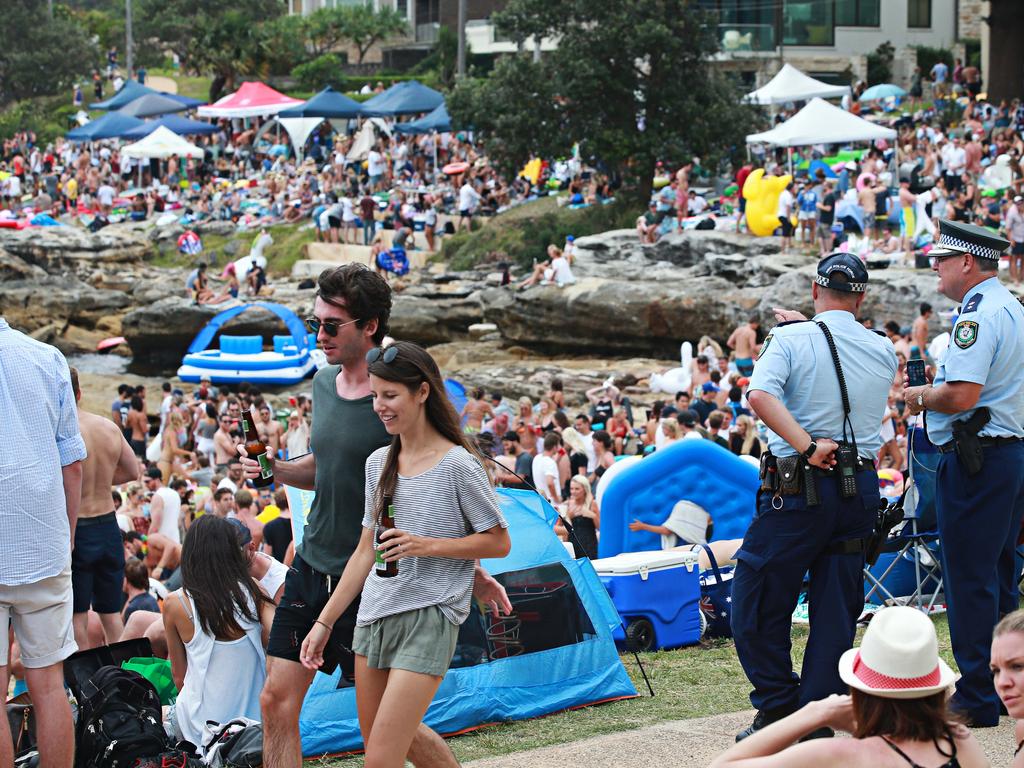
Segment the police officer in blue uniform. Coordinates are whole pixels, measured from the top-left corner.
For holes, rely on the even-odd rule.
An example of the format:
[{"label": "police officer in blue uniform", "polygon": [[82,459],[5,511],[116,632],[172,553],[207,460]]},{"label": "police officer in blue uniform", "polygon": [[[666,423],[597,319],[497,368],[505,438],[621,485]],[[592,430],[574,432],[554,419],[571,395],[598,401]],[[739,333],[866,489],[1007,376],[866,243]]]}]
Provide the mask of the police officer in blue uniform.
[{"label": "police officer in blue uniform", "polygon": [[928,437],[941,453],[936,478],[936,505],[951,642],[960,673],[951,705],[975,726],[997,726],[1000,708],[989,671],[989,652],[993,627],[1002,616],[1017,608],[1018,599],[1014,557],[1024,506],[1024,307],[998,279],[999,257],[1010,244],[981,227],[942,220],[938,244],[930,253],[941,293],[962,304],[947,348],[931,385],[904,388],[904,401],[911,414],[924,411]]},{"label": "police officer in blue uniform", "polygon": [[[893,345],[884,335],[868,330],[855,319],[867,289],[868,272],[858,257],[836,251],[820,261],[811,291],[816,315],[810,323],[797,313],[776,310],[781,323],[766,337],[749,386],[748,402],[769,428],[769,453],[763,457],[756,512],[739,552],[734,576],[732,625],[738,657],[753,688],[750,698],[758,712],[752,725],[737,735],[737,741],[815,700],[847,691],[837,672],[839,656],[852,645],[857,620],[863,609],[864,548],[879,515],[879,488],[873,460],[881,445],[880,429],[897,366]],[[808,597],[811,631],[800,676],[794,673],[791,657],[791,620],[806,573],[810,574]],[[848,395],[848,416],[828,337],[833,340]],[[811,736],[832,736],[828,728]]]}]

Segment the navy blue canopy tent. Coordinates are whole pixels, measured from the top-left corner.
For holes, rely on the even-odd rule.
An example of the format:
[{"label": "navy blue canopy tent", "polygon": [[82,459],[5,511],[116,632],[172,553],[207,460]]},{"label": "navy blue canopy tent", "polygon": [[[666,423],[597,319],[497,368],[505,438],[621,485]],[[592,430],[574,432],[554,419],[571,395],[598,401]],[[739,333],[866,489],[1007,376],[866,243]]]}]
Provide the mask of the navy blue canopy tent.
[{"label": "navy blue canopy tent", "polygon": [[90,104],[89,108],[93,110],[117,110],[143,96],[151,94],[158,94],[178,102],[188,108],[194,107],[207,103],[203,101],[175,94],[161,92],[132,80],[128,80],[115,95],[103,101]]},{"label": "navy blue canopy tent", "polygon": [[445,104],[442,103],[430,113],[419,119],[403,123],[399,123],[394,126],[395,130],[404,134],[421,134],[433,132],[448,132],[452,131],[450,118]]},{"label": "navy blue canopy tent", "polygon": [[98,102],[91,104],[89,108],[95,110],[116,110],[142,96],[153,93],[157,93],[156,90],[141,84],[134,80],[128,80],[116,94],[104,101]]},{"label": "navy blue canopy tent", "polygon": [[123,138],[130,139],[139,139],[147,136],[159,127],[164,126],[179,136],[194,135],[208,135],[218,132],[217,126],[207,122],[192,120],[179,115],[169,114],[155,120],[148,121],[124,134]]},{"label": "navy blue canopy tent", "polygon": [[116,112],[109,112],[99,118],[72,130],[66,135],[67,139],[73,141],[93,141],[97,140],[124,137],[127,132],[144,124],[141,119]]},{"label": "navy blue canopy tent", "polygon": [[433,110],[444,103],[444,96],[439,92],[430,88],[415,80],[410,80],[399,83],[365,102],[361,105],[363,114],[378,116],[391,116],[426,113]]},{"label": "navy blue canopy tent", "polygon": [[277,118],[300,118],[321,117],[327,119],[360,117],[363,113],[361,104],[328,86],[304,103],[295,107],[284,110],[277,114]]},{"label": "navy blue canopy tent", "polygon": [[188,106],[162,93],[155,92],[143,95],[118,109],[119,113],[136,117],[144,118],[185,111]]}]

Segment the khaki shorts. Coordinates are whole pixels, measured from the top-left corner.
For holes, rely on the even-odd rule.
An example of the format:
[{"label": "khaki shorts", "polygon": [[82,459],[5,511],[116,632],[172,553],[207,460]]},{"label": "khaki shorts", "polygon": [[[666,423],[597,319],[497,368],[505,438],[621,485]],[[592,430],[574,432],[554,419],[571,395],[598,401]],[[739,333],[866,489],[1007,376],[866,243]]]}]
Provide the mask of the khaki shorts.
[{"label": "khaki shorts", "polygon": [[71,561],[60,574],[29,584],[14,586],[0,585],[0,667],[9,663],[9,636],[8,627],[12,625],[19,644],[22,663],[27,668],[44,668],[63,661],[78,650],[72,627],[72,592]]},{"label": "khaki shorts", "polygon": [[356,626],[353,639],[353,653],[366,657],[368,666],[375,669],[402,669],[423,674],[441,677],[446,674],[455,650],[459,626],[451,623],[436,605],[385,617],[365,626]]}]

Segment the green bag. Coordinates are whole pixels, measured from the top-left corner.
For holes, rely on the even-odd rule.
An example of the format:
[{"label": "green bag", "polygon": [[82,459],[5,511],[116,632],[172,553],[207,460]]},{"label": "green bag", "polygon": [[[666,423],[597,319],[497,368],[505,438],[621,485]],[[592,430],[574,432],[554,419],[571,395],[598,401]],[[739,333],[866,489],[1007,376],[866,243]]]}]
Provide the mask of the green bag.
[{"label": "green bag", "polygon": [[171,665],[169,660],[153,657],[134,657],[122,663],[121,668],[133,671],[145,677],[154,687],[161,700],[161,705],[169,705],[175,702],[178,692],[172,676]]}]

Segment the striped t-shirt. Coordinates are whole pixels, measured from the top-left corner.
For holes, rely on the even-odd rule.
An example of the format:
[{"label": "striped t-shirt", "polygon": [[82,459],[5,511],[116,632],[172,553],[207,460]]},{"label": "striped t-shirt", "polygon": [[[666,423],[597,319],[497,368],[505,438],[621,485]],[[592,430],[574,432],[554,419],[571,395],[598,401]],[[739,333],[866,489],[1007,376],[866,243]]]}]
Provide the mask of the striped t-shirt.
[{"label": "striped t-shirt", "polygon": [[[393,497],[396,528],[414,535],[435,538],[460,538],[498,526],[507,527],[486,472],[476,459],[462,447],[455,446],[431,469],[412,477],[399,476]],[[434,605],[454,624],[462,624],[469,614],[474,574],[474,561],[439,557],[407,557],[398,561],[400,571],[396,577],[380,578],[372,568],[364,584],[357,619],[357,626],[364,626],[384,617]],[[365,509],[362,526],[376,530],[376,489],[390,446],[373,451],[366,462]]]}]

